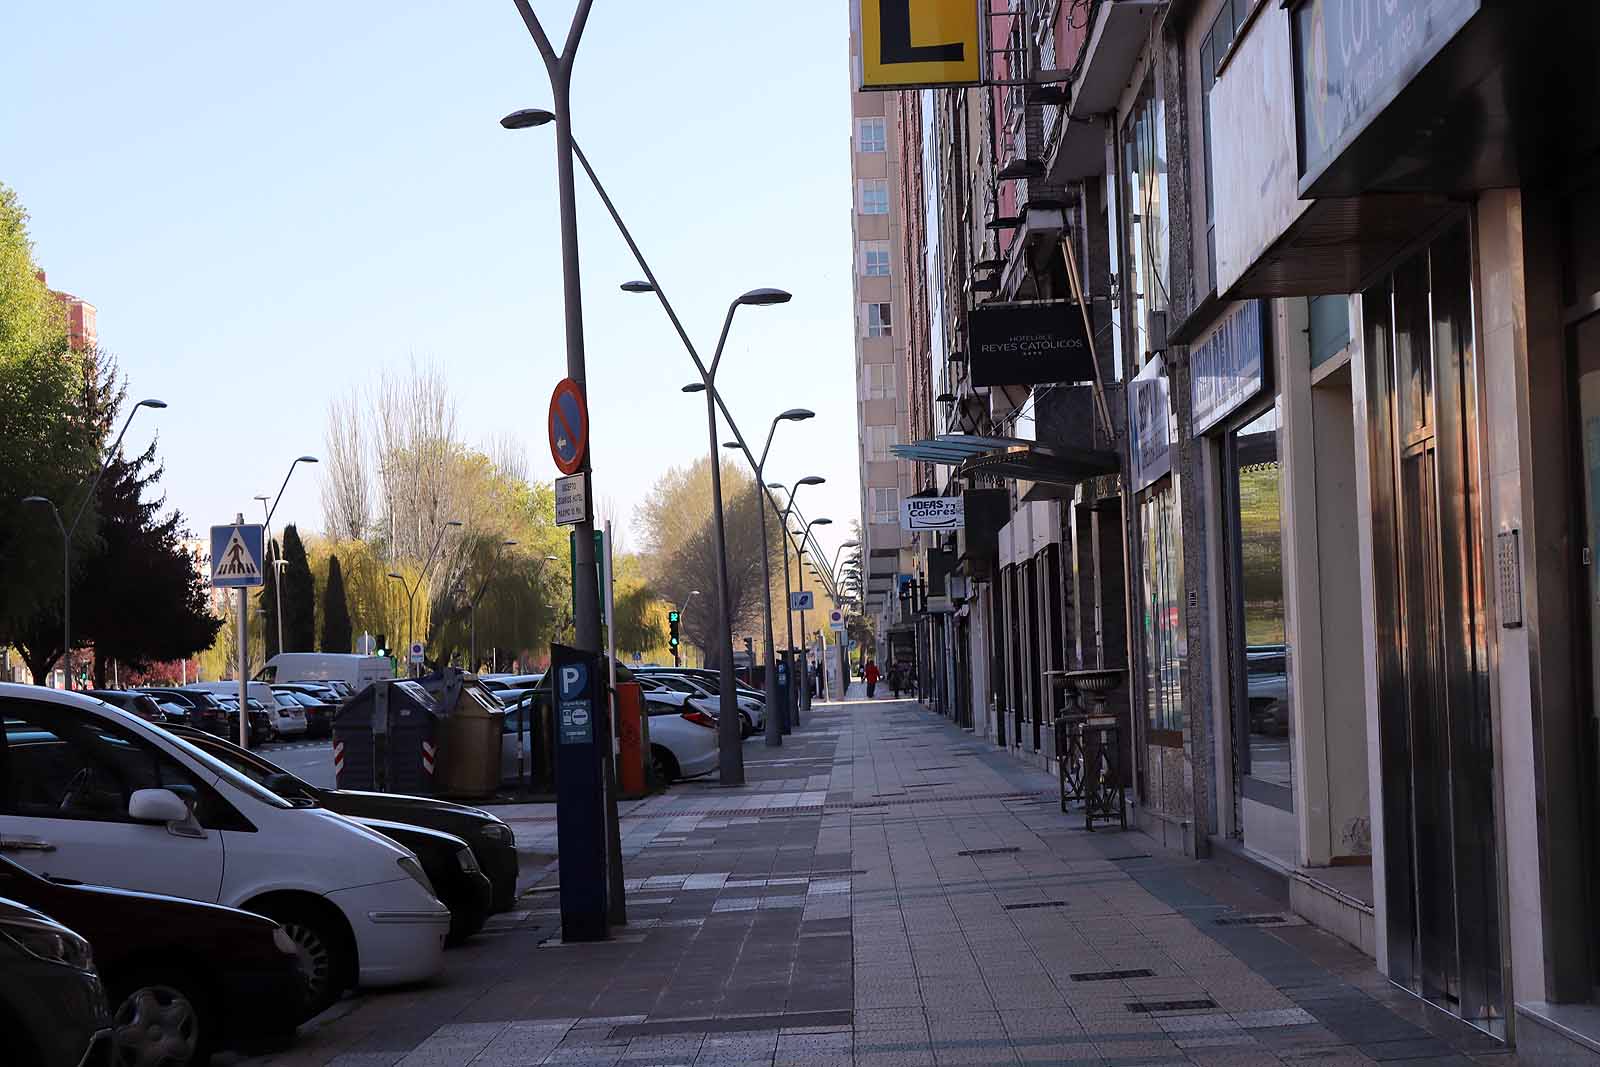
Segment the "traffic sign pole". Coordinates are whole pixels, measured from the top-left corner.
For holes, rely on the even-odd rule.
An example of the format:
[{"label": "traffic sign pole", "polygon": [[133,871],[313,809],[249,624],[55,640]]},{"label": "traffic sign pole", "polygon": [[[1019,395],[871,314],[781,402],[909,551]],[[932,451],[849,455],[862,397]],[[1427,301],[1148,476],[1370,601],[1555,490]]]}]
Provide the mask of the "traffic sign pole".
[{"label": "traffic sign pole", "polygon": [[[250,741],[248,695],[248,589],[241,585],[237,590],[238,636],[237,640],[238,656],[237,668],[238,684],[239,732],[239,745],[247,749],[251,748]],[[243,524],[242,513],[236,513],[235,524]],[[214,558],[213,567],[218,564]]]}]

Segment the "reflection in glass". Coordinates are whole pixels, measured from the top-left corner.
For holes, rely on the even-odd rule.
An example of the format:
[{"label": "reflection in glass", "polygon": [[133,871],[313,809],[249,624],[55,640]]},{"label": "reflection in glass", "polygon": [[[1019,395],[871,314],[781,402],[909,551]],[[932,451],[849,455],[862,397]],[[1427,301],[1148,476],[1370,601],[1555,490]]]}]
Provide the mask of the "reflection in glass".
[{"label": "reflection in glass", "polygon": [[1293,721],[1285,622],[1282,535],[1281,465],[1278,453],[1278,415],[1271,410],[1234,433],[1230,451],[1236,507],[1238,593],[1234,599],[1239,611],[1238,639],[1243,641],[1247,718],[1247,743],[1236,752],[1239,773],[1278,788],[1257,798],[1269,797],[1292,810],[1292,769],[1290,735]]},{"label": "reflection in glass", "polygon": [[1153,730],[1181,731],[1184,726],[1183,697],[1183,674],[1187,652],[1182,607],[1184,577],[1176,476],[1166,477],[1147,493],[1141,504],[1144,545],[1144,607],[1143,632],[1146,704],[1149,724]]}]

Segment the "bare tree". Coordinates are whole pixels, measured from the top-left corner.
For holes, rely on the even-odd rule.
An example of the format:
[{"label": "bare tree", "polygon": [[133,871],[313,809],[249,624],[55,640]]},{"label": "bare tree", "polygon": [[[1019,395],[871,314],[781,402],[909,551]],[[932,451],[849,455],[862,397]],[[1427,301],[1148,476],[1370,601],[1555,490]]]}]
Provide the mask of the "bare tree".
[{"label": "bare tree", "polygon": [[367,534],[372,522],[372,498],[369,417],[358,390],[352,390],[348,395],[330,400],[325,438],[321,491],[324,527],[327,534],[337,540],[360,540]]},{"label": "bare tree", "polygon": [[381,527],[392,558],[426,560],[443,525],[457,518],[454,471],[463,449],[457,435],[457,410],[444,375],[437,367],[412,362],[408,374],[396,375],[386,372],[380,378],[375,399],[377,476],[381,491]]},{"label": "bare tree", "polygon": [[529,482],[530,472],[526,444],[515,436],[507,434],[493,436],[486,444],[486,454],[497,472],[510,481],[525,483]]}]

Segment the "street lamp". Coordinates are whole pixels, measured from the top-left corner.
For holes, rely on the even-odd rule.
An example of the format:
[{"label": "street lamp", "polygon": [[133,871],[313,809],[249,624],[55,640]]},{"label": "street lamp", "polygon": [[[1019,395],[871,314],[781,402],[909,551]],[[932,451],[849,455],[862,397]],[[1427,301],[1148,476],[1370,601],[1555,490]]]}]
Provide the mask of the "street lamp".
[{"label": "street lamp", "polygon": [[[809,710],[811,706],[811,685],[809,679],[809,641],[807,637],[805,617],[805,610],[802,606],[800,610],[800,626],[802,638],[807,644],[802,656],[803,682],[802,691],[805,709]],[[813,527],[821,525],[832,525],[831,518],[817,518],[809,521],[801,532],[800,541],[797,547],[797,575],[803,584],[803,577],[799,572],[799,565],[805,560],[807,540]],[[791,505],[793,500],[791,495]]]},{"label": "street lamp", "polygon": [[402,575],[392,572],[388,573],[387,578],[399,580],[406,591],[408,604],[407,613],[407,653],[408,663],[414,676],[415,668],[410,662],[411,646],[414,642],[414,630],[413,607],[415,595],[427,578],[447,529],[453,527],[462,527],[463,523],[456,520],[449,520],[440,527],[426,562],[415,583],[409,583]]},{"label": "street lamp", "polygon": [[28,496],[21,503],[48,506],[63,540],[63,639],[64,689],[72,689],[71,657],[71,544],[98,486],[110,464],[119,452],[121,443],[139,408],[163,409],[169,406],[163,401],[151,398],[138,401],[129,412],[116,439],[106,454],[79,507],[70,526],[64,524],[54,502],[42,496]]},{"label": "street lamp", "polygon": [[[779,483],[768,483],[765,488],[785,490],[787,494],[787,502],[782,512],[784,562],[786,637],[786,647],[790,656],[794,654],[793,621],[790,605],[792,593],[789,578],[789,530],[788,521],[795,502],[795,496],[799,487],[824,484],[826,479],[819,476],[807,476],[796,481],[793,486],[787,487]],[[798,685],[791,678],[791,688],[794,698],[790,703],[798,720]],[[786,721],[784,730],[789,731],[791,725]]]},{"label": "street lamp", "polygon": [[709,367],[703,363],[657,283],[649,280],[624,283],[623,290],[634,294],[654,292],[666,308],[701,376],[701,380],[683,388],[686,393],[706,393],[715,541],[717,555],[719,655],[719,775],[722,785],[738,785],[744,782],[742,740],[732,660],[732,622],[727,560],[725,519],[722,498],[716,413],[720,400],[716,394],[715,381],[734,316],[741,306],[770,306],[790,301],[792,295],[780,289],[766,288],[748,290],[730,303]]},{"label": "street lamp", "polygon": [[[758,506],[762,539],[762,558],[765,595],[763,599],[764,629],[766,644],[766,705],[773,712],[767,715],[765,725],[765,739],[767,746],[781,746],[783,724],[778,713],[779,703],[776,679],[775,643],[771,612],[772,584],[770,572],[770,552],[767,530],[765,500]],[[791,408],[775,416],[770,423],[768,435],[759,458],[753,463],[757,488],[764,486],[764,469],[778,425],[782,422],[799,422],[814,418],[816,412],[803,408]],[[724,447],[744,448],[741,442],[734,442]]]},{"label": "street lamp", "polygon": [[[296,467],[301,463],[316,464],[320,461],[315,456],[303,455],[293,461],[278,492],[268,507],[266,494],[253,497],[262,503],[265,519],[267,542],[268,546],[272,543],[271,522],[284,491]],[[281,578],[281,571],[275,578],[274,585],[278,638],[278,649],[280,653],[287,651],[284,647]]]}]

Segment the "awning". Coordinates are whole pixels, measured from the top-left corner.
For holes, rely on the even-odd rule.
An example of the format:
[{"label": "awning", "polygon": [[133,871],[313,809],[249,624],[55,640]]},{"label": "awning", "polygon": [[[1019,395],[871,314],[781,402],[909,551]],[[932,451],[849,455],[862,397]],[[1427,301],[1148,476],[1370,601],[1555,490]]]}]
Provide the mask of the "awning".
[{"label": "awning", "polygon": [[972,456],[960,464],[957,475],[1010,479],[1064,485],[1074,485],[1102,475],[1117,474],[1120,470],[1120,461],[1117,453],[1060,446],[1046,446],[1028,442],[1019,442]]},{"label": "awning", "polygon": [[891,451],[898,459],[957,466],[976,456],[1015,446],[1026,446],[1033,443],[1019,439],[959,434],[946,434],[909,444],[892,446]]}]

